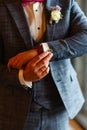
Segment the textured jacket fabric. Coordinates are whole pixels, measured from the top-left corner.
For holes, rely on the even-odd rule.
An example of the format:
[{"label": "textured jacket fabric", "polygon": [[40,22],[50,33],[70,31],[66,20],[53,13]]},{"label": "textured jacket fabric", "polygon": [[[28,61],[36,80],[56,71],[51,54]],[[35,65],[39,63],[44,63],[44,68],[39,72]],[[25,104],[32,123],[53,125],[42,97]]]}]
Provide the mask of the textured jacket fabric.
[{"label": "textured jacket fabric", "polygon": [[[47,41],[52,48],[54,52],[54,57],[50,64],[50,66],[51,74],[57,89],[62,99],[70,118],[73,118],[80,110],[84,102],[84,99],[77,79],[77,75],[71,63],[70,59],[85,54],[87,51],[87,19],[84,15],[84,14],[80,9],[76,2],[73,0],[46,0],[45,4],[46,16],[46,30],[45,41]],[[5,128],[11,130],[21,130],[23,126],[23,124],[25,120],[28,108],[28,94],[22,87],[19,82],[18,77],[18,70],[13,70],[9,73],[8,69],[7,68],[7,63],[9,59],[10,58],[15,55],[23,51],[28,50],[33,48],[33,40],[32,38],[29,30],[27,21],[24,13],[22,5],[20,0],[0,0],[0,129],[1,129],[5,130]],[[63,18],[57,23],[53,24],[49,24],[50,13],[49,9],[53,6],[54,6],[58,5],[62,8],[61,12],[63,16]]]},{"label": "textured jacket fabric", "polygon": [[51,75],[49,72],[49,74],[39,81],[35,82],[34,83],[32,87],[33,87],[32,91],[33,95],[32,93],[33,97],[33,101],[40,105],[40,106],[45,108],[46,109],[50,111],[52,111],[57,108],[59,109],[57,109],[58,111],[61,107],[64,108],[65,108],[59,93],[57,90],[56,85],[55,85]]}]

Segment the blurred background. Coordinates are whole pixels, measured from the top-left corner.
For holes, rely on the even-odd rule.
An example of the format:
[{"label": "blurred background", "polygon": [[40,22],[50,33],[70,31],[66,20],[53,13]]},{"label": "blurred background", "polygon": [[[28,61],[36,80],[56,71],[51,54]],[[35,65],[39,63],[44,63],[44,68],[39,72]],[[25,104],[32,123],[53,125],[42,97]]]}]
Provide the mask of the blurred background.
[{"label": "blurred background", "polygon": [[[78,78],[80,83],[83,94],[85,98],[85,103],[80,113],[77,115],[76,120],[83,126],[84,130],[87,130],[87,55],[77,58],[73,59],[72,62],[78,74]],[[86,15],[87,17],[87,0],[77,0],[77,1],[79,4],[81,8]]]}]

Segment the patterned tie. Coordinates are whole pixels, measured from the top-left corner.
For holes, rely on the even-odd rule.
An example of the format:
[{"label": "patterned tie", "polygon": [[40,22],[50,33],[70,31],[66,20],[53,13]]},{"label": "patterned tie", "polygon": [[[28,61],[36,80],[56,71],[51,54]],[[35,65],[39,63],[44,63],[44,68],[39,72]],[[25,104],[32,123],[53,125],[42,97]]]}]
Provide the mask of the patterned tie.
[{"label": "patterned tie", "polygon": [[44,2],[44,0],[22,0],[22,4],[25,6],[30,3],[33,2]]}]

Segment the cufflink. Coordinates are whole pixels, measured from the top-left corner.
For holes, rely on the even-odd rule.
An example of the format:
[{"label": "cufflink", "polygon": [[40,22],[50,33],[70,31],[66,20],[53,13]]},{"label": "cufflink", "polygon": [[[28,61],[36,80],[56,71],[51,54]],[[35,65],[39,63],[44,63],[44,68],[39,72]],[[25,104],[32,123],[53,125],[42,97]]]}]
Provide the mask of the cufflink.
[{"label": "cufflink", "polygon": [[40,44],[35,47],[38,51],[39,54],[43,52],[52,52],[52,50],[48,44],[49,43],[42,43]]},{"label": "cufflink", "polygon": [[39,45],[41,45],[43,52],[52,52],[52,50],[48,44],[49,43],[42,43]]}]

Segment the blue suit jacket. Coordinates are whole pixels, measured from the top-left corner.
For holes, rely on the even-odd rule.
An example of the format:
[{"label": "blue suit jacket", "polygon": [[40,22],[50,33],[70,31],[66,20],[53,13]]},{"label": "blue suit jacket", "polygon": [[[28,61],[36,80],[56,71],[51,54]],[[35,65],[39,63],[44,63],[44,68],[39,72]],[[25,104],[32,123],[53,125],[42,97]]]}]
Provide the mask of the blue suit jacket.
[{"label": "blue suit jacket", "polygon": [[[76,72],[75,71],[71,64],[70,59],[84,54],[87,52],[87,19],[82,12],[77,4],[74,0],[46,0],[45,4],[46,16],[46,37],[45,39],[49,44],[52,48],[56,57],[50,64],[51,72],[54,81],[63,101],[69,115],[72,118],[78,113],[82,106],[84,102],[84,99],[81,92],[77,78]],[[28,96],[27,92],[23,89],[19,82],[18,77],[18,70],[13,70],[9,73],[8,69],[7,68],[7,63],[10,57],[14,56],[20,52],[30,49],[32,49],[32,38],[30,32],[22,6],[20,0],[0,0],[0,128],[4,130],[6,128],[10,130],[15,129],[21,130],[23,126],[26,116],[28,105]],[[49,11],[52,6],[55,6],[58,5],[62,8],[61,13],[62,11],[63,18],[57,23],[50,25],[49,22]]]}]

